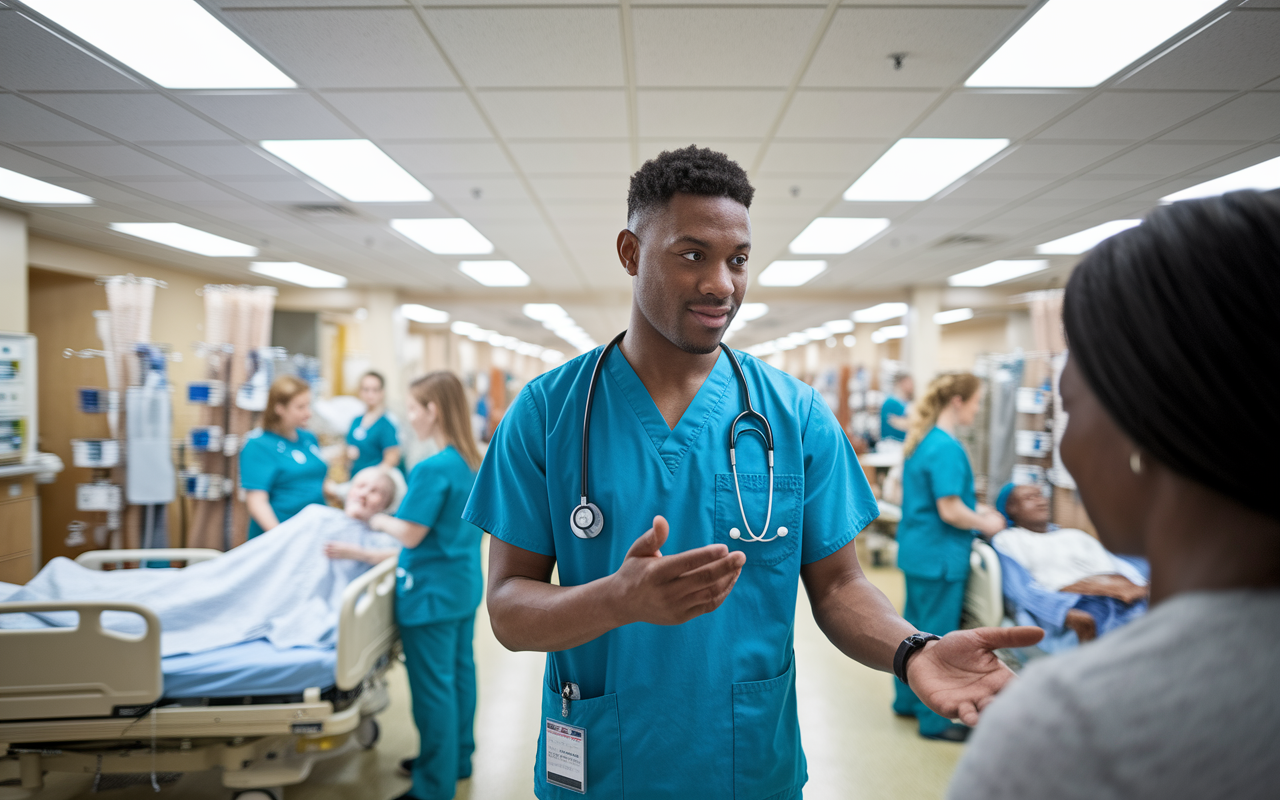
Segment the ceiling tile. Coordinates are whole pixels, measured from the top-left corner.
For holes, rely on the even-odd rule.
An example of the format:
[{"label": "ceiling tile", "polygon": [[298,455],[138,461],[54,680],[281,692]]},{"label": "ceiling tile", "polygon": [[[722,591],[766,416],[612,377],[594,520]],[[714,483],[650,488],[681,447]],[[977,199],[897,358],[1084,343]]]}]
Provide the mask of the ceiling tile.
[{"label": "ceiling tile", "polygon": [[126,146],[112,144],[108,145],[65,145],[31,146],[27,149],[68,166],[97,176],[108,177],[137,176],[186,176],[182,173]]},{"label": "ceiling tile", "polygon": [[640,90],[637,97],[640,136],[648,138],[682,137],[740,137],[763,138],[768,132],[778,114],[785,93],[780,90],[727,90],[709,91],[687,90]]},{"label": "ceiling tile", "polygon": [[299,92],[217,92],[213,93],[183,93],[179,96],[186,103],[250,140],[352,138],[357,135],[311,95]]},{"label": "ceiling tile", "polygon": [[285,72],[301,84],[314,88],[453,87],[457,83],[447,65],[424,30],[416,14],[411,9],[380,8],[372,9],[243,10],[224,13],[253,42],[275,59]]},{"label": "ceiling tile", "polygon": [[1195,168],[1210,161],[1225,156],[1238,149],[1236,145],[1219,144],[1153,143],[1141,146],[1091,171],[1096,175],[1129,175],[1163,177]]},{"label": "ceiling tile", "polygon": [[478,175],[511,173],[512,167],[498,145],[492,142],[414,143],[398,142],[386,142],[382,148],[404,168],[420,178],[427,179],[428,187],[430,176],[472,174]]},{"label": "ceiling tile", "polygon": [[425,16],[435,36],[469,85],[479,87],[620,86],[624,83],[618,13],[615,8],[549,7],[534,9],[508,8],[426,9]]},{"label": "ceiling tile", "polygon": [[630,145],[624,141],[589,142],[517,142],[508,146],[526,174],[539,174],[622,173],[630,173]]},{"label": "ceiling tile", "polygon": [[917,137],[1000,138],[1019,139],[1029,134],[1063,112],[1086,96],[1085,92],[1055,90],[1042,92],[961,90],[951,93],[910,135]]},{"label": "ceiling tile", "polygon": [[1249,89],[1280,76],[1280,49],[1274,45],[1280,38],[1280,11],[1238,11],[1232,13],[1139,71],[1119,84],[1122,88],[1145,89]]},{"label": "ceiling tile", "polygon": [[575,177],[532,176],[530,180],[538,197],[545,201],[560,200],[601,200],[625,202],[629,187],[629,177],[625,172],[614,175],[587,176]]},{"label": "ceiling tile", "polygon": [[231,136],[158,93],[33,93],[28,96],[33,100],[75,118],[84,124],[100,129],[111,135],[134,142],[149,141],[229,141]]},{"label": "ceiling tile", "polygon": [[0,94],[0,140],[14,143],[29,142],[33,143],[52,142],[84,142],[105,141],[103,137],[67,119],[28,102],[16,95]]},{"label": "ceiling tile", "polygon": [[815,175],[832,174],[847,176],[850,183],[887,150],[891,143],[843,143],[774,141],[770,146],[761,164],[760,173],[806,173]]},{"label": "ceiling tile", "polygon": [[1039,134],[1037,139],[1058,139],[1087,140],[1091,139],[1136,140],[1151,137],[1231,97],[1228,92],[1167,92],[1110,91],[1104,92]]},{"label": "ceiling tile", "polygon": [[664,151],[676,150],[693,145],[725,154],[745,169],[749,170],[760,151],[763,141],[758,139],[722,139],[707,137],[696,137],[690,136],[686,138],[655,139],[641,139],[639,146],[639,157],[642,162],[652,159]]},{"label": "ceiling tile", "polygon": [[66,42],[12,10],[0,7],[0,86],[21,91],[55,90],[80,90],[141,89],[140,84],[80,49]]},{"label": "ceiling tile", "polygon": [[453,90],[421,91],[390,91],[386,92],[363,90],[325,93],[324,98],[366,136],[373,139],[489,139],[491,133],[465,92]]},{"label": "ceiling tile", "polygon": [[800,90],[795,95],[777,134],[781,138],[853,138],[896,139],[903,135],[910,124],[938,98],[938,93],[929,91],[902,92],[884,91]]},{"label": "ceiling tile", "polygon": [[1251,142],[1274,137],[1280,130],[1280,93],[1254,92],[1239,98],[1192,121],[1161,137],[1162,141],[1191,140],[1223,140]]},{"label": "ceiling tile", "polygon": [[801,174],[793,175],[770,173],[752,178],[752,183],[755,189],[755,202],[776,202],[789,203],[806,207],[811,203],[826,203],[838,196],[849,186],[849,180],[842,176]]},{"label": "ceiling tile", "polygon": [[[822,16],[820,8],[641,8],[632,10],[637,82],[640,86],[708,86],[787,87],[799,69]],[[673,32],[689,32],[689,38]]]},{"label": "ceiling tile", "polygon": [[1115,144],[1040,144],[1033,142],[1013,147],[1009,153],[982,172],[983,175],[991,176],[1004,175],[1029,175],[1064,176],[1085,168],[1123,149],[1123,145]]},{"label": "ceiling tile", "polygon": [[193,180],[151,180],[129,179],[121,182],[127,186],[150,196],[181,204],[194,203],[208,204],[213,203],[230,205],[240,201],[237,197],[203,181]]},{"label": "ceiling tile", "polygon": [[239,144],[210,144],[206,145],[151,145],[147,149],[159,156],[203,175],[215,177],[237,176],[244,177],[268,177],[283,178],[292,177],[290,173],[255,149]]},{"label": "ceiling tile", "polygon": [[484,204],[490,202],[529,201],[529,197],[520,180],[514,177],[506,177],[493,175],[451,177],[439,176],[432,179],[430,187],[437,197],[456,206],[460,203],[473,204]]},{"label": "ceiling tile", "polygon": [[944,200],[948,202],[991,201],[996,200],[1010,202],[1042,189],[1051,183],[1053,179],[1043,178],[1023,178],[1004,176],[989,176],[985,172],[965,182],[946,194]]},{"label": "ceiling tile", "polygon": [[1052,202],[1056,200],[1104,202],[1119,195],[1139,190],[1151,182],[1147,179],[1116,179],[1108,177],[1108,173],[1100,171],[1095,173],[1091,173],[1041,195],[1041,199]]},{"label": "ceiling tile", "polygon": [[[1021,9],[973,8],[870,8],[844,7],[837,12],[804,78],[804,86],[879,87],[947,87],[962,81],[981,59],[1021,17]],[[895,70],[890,56],[894,53],[907,53],[902,68]]]},{"label": "ceiling tile", "polygon": [[225,179],[223,183],[253,198],[270,203],[332,203],[339,202],[336,197],[299,178],[277,180],[273,179]]},{"label": "ceiling tile", "polygon": [[[78,179],[82,177],[79,173],[67,167],[51,163],[32,154],[21,152],[15,148],[9,147],[0,142],[0,167],[21,173],[25,175],[43,180],[66,178]],[[60,181],[53,181],[61,185]]]},{"label": "ceiling tile", "polygon": [[620,138],[628,135],[626,94],[621,90],[573,90],[497,91],[492,90],[479,93],[480,101],[501,136],[506,139]]}]

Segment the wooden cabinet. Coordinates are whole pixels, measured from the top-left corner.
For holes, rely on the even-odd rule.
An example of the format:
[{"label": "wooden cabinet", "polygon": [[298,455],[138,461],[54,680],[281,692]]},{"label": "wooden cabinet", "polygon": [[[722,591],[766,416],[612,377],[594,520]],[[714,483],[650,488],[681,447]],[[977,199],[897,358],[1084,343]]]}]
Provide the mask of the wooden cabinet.
[{"label": "wooden cabinet", "polygon": [[37,535],[37,500],[33,475],[0,478],[0,582],[24,584],[34,575],[35,554],[33,548]]}]

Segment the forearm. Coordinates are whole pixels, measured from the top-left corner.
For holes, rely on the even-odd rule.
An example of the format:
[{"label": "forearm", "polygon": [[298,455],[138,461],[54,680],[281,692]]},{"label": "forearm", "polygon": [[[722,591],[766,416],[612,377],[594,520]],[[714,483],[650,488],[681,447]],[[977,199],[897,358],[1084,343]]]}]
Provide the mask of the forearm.
[{"label": "forearm", "polygon": [[617,604],[609,576],[580,586],[565,587],[523,576],[513,576],[504,580],[491,582],[488,594],[488,608],[495,637],[509,650],[548,652],[566,650],[586,643],[626,623],[615,610]]},{"label": "forearm", "polygon": [[250,490],[246,497],[246,505],[249,515],[262,528],[264,532],[270,530],[279,525],[279,521],[269,502],[267,492],[260,490]]},{"label": "forearm", "polygon": [[381,466],[388,469],[395,468],[399,463],[401,459],[401,449],[398,445],[394,447],[386,448],[383,452]]},{"label": "forearm", "polygon": [[896,650],[902,640],[917,630],[903,619],[881,591],[877,588],[858,570],[858,574],[848,576],[825,587],[815,581],[805,580],[815,620],[825,635],[842,653],[867,666],[884,671],[891,671]]},{"label": "forearm", "polygon": [[425,537],[428,531],[428,527],[382,513],[377,513],[370,521],[370,528],[389,534],[404,546],[410,548],[417,547]]},{"label": "forearm", "polygon": [[385,549],[361,548],[361,553],[359,559],[364,562],[375,566],[392,557],[397,556],[400,551],[397,549]]},{"label": "forearm", "polygon": [[1078,594],[1100,596],[1113,598],[1126,603],[1132,603],[1146,596],[1147,592],[1145,587],[1139,587],[1123,576],[1116,574],[1090,576],[1065,587],[1060,591]]}]

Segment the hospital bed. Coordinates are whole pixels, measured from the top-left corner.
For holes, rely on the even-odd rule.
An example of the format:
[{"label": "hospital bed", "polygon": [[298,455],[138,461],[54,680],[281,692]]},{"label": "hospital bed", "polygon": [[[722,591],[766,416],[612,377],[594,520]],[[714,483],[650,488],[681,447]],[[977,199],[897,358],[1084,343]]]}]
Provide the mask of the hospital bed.
[{"label": "hospital bed", "polygon": [[[0,779],[0,800],[31,797],[42,788],[46,770],[92,774],[96,789],[175,780],[183,773],[221,768],[223,784],[244,800],[282,800],[282,787],[304,781],[316,761],[375,744],[379,734],[375,716],[388,705],[385,676],[399,645],[393,610],[396,559],[391,557],[353,581],[342,596],[336,648],[276,648],[263,639],[200,653],[160,658],[160,622],[148,608],[134,603],[88,602],[0,602],[0,613],[75,611],[80,617],[78,627],[0,631]],[[93,551],[76,559],[89,568],[136,561],[194,563],[222,555],[215,550]],[[147,621],[145,634],[130,636],[102,628],[100,615],[109,611],[133,612]]]}]

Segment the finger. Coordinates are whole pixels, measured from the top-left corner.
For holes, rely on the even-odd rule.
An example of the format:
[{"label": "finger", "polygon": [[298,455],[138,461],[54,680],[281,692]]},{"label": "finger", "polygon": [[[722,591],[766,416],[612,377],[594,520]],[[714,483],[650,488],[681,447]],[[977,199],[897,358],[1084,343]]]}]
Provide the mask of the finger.
[{"label": "finger", "polygon": [[675,580],[687,573],[722,558],[726,558],[728,550],[726,546],[721,544],[713,544],[680,553],[664,556],[655,568],[654,577],[663,582]]},{"label": "finger", "polygon": [[958,718],[965,724],[971,727],[977,725],[980,715],[975,705],[972,702],[966,701],[960,704],[958,711]]},{"label": "finger", "polygon": [[[627,557],[645,557],[659,555],[659,549],[666,541],[668,529],[665,521],[661,516],[655,517],[654,526],[636,539],[628,550]],[[663,522],[661,532],[659,528],[659,521]]]},{"label": "finger", "polygon": [[679,598],[687,602],[701,602],[727,591],[740,574],[741,566],[734,559],[726,558],[713,563],[680,577],[669,585]]},{"label": "finger", "polygon": [[691,591],[696,591],[699,587],[720,581],[727,577],[739,573],[745,560],[745,555],[738,552],[731,552],[722,557],[685,572],[674,579],[673,583],[686,587]]},{"label": "finger", "polygon": [[1043,629],[1032,626],[1017,626],[1005,628],[987,627],[974,629],[972,633],[976,635],[983,648],[989,650],[1009,648],[1029,647],[1039,642],[1044,636]]}]

